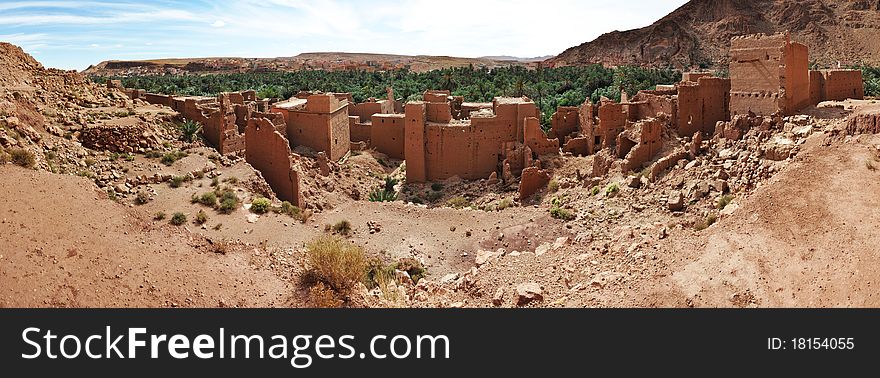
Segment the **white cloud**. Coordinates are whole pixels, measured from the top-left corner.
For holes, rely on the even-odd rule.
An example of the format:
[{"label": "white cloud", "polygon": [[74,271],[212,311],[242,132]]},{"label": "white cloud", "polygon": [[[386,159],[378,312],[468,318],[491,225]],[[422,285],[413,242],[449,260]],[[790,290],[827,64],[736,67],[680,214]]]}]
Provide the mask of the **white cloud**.
[{"label": "white cloud", "polygon": [[219,28],[226,26],[226,24],[224,21],[220,20],[216,20],[215,22],[211,24],[212,27]]}]

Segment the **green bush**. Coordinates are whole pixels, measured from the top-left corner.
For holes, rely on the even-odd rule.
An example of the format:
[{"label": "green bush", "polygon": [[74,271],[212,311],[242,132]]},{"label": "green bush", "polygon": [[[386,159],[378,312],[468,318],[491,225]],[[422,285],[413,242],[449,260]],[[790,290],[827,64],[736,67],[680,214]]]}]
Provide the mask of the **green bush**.
[{"label": "green bush", "polygon": [[188,181],[186,176],[173,176],[171,180],[169,182],[169,186],[173,188],[177,188],[183,185],[184,182]]},{"label": "green bush", "polygon": [[174,213],[170,221],[171,224],[174,225],[178,226],[182,225],[187,222],[187,217],[184,213],[180,212],[175,212],[177,213]]},{"label": "green bush", "polygon": [[598,195],[600,193],[601,189],[599,186],[594,186],[591,190],[591,195],[594,196]]},{"label": "green bush", "polygon": [[189,143],[195,141],[198,134],[201,129],[201,125],[197,122],[192,120],[185,120],[179,127],[181,134],[182,140]]},{"label": "green bush", "polygon": [[459,196],[449,199],[446,203],[447,206],[452,208],[459,209],[470,206],[470,203],[466,198]]},{"label": "green bush", "polygon": [[185,152],[179,151],[174,152],[170,152],[162,155],[160,162],[167,166],[171,166],[175,162],[189,155]]},{"label": "green bush", "polygon": [[236,194],[230,190],[222,192],[220,200],[220,204],[218,210],[223,213],[228,214],[239,208],[240,200]]},{"label": "green bush", "polygon": [[198,197],[197,202],[203,205],[211,207],[216,207],[218,202],[217,195],[213,192],[207,192]]},{"label": "green bush", "polygon": [[153,219],[157,221],[165,220],[166,216],[165,212],[161,211],[155,213]]},{"label": "green bush", "polygon": [[553,179],[549,181],[548,186],[548,190],[550,193],[554,193],[558,191],[559,189],[559,182],[555,179]]},{"label": "green bush", "polygon": [[199,211],[196,216],[195,221],[197,224],[201,225],[207,222],[208,221],[208,217],[204,210],[199,210]]},{"label": "green bush", "polygon": [[605,195],[608,196],[613,195],[613,194],[618,192],[619,190],[619,185],[616,183],[611,183],[606,187],[605,191]]},{"label": "green bush", "polygon": [[250,210],[255,213],[259,214],[263,214],[269,211],[271,207],[271,201],[265,198],[260,197],[253,200],[251,204]]},{"label": "green bush", "polygon": [[551,217],[562,220],[567,221],[573,220],[576,216],[570,212],[562,207],[554,206],[550,210]]}]

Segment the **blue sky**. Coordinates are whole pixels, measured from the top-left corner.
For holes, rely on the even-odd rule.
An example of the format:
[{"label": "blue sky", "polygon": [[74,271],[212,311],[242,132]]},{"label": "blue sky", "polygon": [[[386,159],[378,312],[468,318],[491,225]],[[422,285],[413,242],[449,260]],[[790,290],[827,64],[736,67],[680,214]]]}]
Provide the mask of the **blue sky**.
[{"label": "blue sky", "polygon": [[340,0],[128,1],[0,1],[0,40],[20,45],[46,66],[67,69],[83,69],[92,64],[111,59],[142,59],[221,56],[262,57],[293,56],[302,52],[319,51],[372,52],[377,53],[443,55],[470,57],[504,55],[527,57],[553,55],[612,30],[624,30],[645,26],[685,3],[681,0],[580,1],[576,0],[374,0],[358,1]]}]

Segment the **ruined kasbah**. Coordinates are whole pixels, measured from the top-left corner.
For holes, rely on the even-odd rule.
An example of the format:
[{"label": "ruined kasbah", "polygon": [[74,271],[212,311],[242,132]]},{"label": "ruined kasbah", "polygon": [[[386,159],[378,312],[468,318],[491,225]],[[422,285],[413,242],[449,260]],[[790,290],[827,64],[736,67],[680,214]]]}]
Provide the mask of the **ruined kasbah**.
[{"label": "ruined kasbah", "polygon": [[[840,281],[856,286],[851,262],[841,262],[828,247],[861,235],[849,253],[876,263],[869,250],[877,244],[877,197],[854,195],[853,190],[879,193],[876,167],[880,167],[880,109],[864,96],[862,70],[810,70],[808,47],[785,34],[736,36],[731,40],[729,69],[723,78],[711,72],[685,72],[680,82],[629,95],[557,108],[544,130],[538,105],[529,97],[496,97],[490,102],[474,102],[446,91],[426,87],[419,101],[403,101],[389,86],[387,96],[356,103],[350,93],[301,92],[288,99],[262,99],[253,91],[219,93],[216,97],[178,96],[123,87],[117,79],[98,86],[26,59],[33,76],[26,84],[39,90],[7,90],[1,142],[6,151],[38,150],[29,165],[40,171],[1,167],[6,182],[41,183],[85,199],[58,198],[47,226],[72,222],[68,231],[83,247],[43,245],[37,238],[24,237],[42,266],[98,272],[50,292],[23,295],[46,280],[65,281],[54,271],[1,293],[0,304],[10,306],[226,306],[409,307],[800,306],[877,305],[872,296],[816,288]],[[323,248],[353,249],[366,255],[351,264],[363,264],[372,279],[341,281],[320,274],[314,255]],[[42,199],[23,185],[3,188],[8,198]],[[182,123],[198,128],[192,141],[178,141],[173,126]],[[81,260],[83,249],[122,251],[117,254]],[[30,231],[17,227],[0,238],[0,246]],[[24,224],[23,213],[3,213],[5,224]],[[15,280],[27,270],[15,268],[4,273],[3,280]],[[71,237],[56,230],[44,236],[61,241]],[[831,234],[829,224],[848,225]],[[54,115],[71,121],[53,124]],[[58,179],[57,171],[73,173]]]}]

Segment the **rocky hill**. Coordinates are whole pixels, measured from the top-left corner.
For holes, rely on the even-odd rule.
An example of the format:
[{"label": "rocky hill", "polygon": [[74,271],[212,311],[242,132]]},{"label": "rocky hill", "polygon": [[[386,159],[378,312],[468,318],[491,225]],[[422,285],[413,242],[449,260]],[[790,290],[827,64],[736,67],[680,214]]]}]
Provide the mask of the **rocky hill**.
[{"label": "rocky hill", "polygon": [[788,30],[794,39],[809,46],[812,60],[822,65],[869,63],[880,63],[880,0],[692,0],[651,25],[638,29],[607,33],[594,40],[568,49],[548,61],[561,65],[578,65],[592,63],[615,65],[629,64],[655,66],[671,65],[678,67],[725,65],[731,36],[755,33],[773,33]]}]

